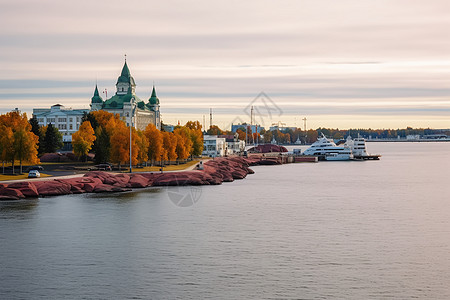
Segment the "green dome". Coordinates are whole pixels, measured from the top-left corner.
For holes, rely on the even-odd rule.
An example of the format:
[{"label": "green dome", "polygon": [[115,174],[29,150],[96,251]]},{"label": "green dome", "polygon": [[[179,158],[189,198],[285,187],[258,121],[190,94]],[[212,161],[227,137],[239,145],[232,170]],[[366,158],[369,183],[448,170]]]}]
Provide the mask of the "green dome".
[{"label": "green dome", "polygon": [[97,85],[96,85],[94,93],[94,95],[91,99],[91,103],[103,103],[103,100],[99,94]]},{"label": "green dome", "polygon": [[155,88],[153,85],[153,88],[151,96],[149,100],[149,104],[152,105],[159,105],[160,103],[158,97],[157,98]]}]

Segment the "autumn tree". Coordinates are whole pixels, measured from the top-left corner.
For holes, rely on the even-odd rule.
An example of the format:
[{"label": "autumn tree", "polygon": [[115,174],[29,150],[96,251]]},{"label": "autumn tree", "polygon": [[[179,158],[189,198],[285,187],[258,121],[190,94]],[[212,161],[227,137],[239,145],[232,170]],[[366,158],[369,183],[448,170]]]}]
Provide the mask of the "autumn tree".
[{"label": "autumn tree", "polygon": [[139,130],[137,130],[136,141],[138,153],[137,159],[138,163],[143,163],[148,161],[148,157],[149,141],[147,137],[145,135],[143,131]]},{"label": "autumn tree", "polygon": [[238,135],[238,139],[240,140],[244,140],[246,139],[246,135],[245,131],[241,129],[237,129],[236,132]]},{"label": "autumn tree", "polygon": [[210,135],[222,135],[223,133],[223,132],[217,125],[213,125],[207,130],[207,134]]},{"label": "autumn tree", "polygon": [[[120,120],[114,122],[115,126],[110,139],[111,148],[110,157],[112,163],[118,163],[120,171],[121,164],[130,161],[130,130],[126,126],[124,122]],[[132,164],[137,164],[138,151],[138,147],[136,143],[137,137],[136,129],[132,128],[132,139],[131,143],[132,153],[131,158]]]},{"label": "autumn tree", "polygon": [[148,152],[148,159],[150,159],[152,164],[153,165],[155,161],[156,161],[160,160],[161,156],[162,155],[164,151],[163,146],[163,133],[157,129],[155,125],[151,124],[148,124],[144,132],[144,133],[147,138],[149,143]]},{"label": "autumn tree", "polygon": [[192,154],[193,150],[193,143],[190,137],[190,129],[186,127],[179,127],[181,128],[176,128],[173,133],[176,137],[177,140],[176,151],[178,159],[186,159]]},{"label": "autumn tree", "polygon": [[0,119],[0,158],[2,161],[2,172],[4,175],[5,171],[5,161],[11,161],[13,153],[14,153],[14,147],[13,132],[11,128],[6,126],[2,124]]},{"label": "autumn tree", "polygon": [[185,127],[189,129],[189,136],[192,142],[192,149],[190,154],[192,155],[199,156],[202,154],[203,148],[203,139],[202,126],[199,121],[190,121],[186,123]]},{"label": "autumn tree", "polygon": [[20,173],[22,173],[22,166],[23,160],[34,164],[39,162],[37,155],[37,149],[38,137],[31,132],[31,125],[28,121],[26,113],[21,114],[19,111],[14,111],[1,116],[0,115],[1,138],[0,138],[2,158],[12,162],[12,169],[14,174],[14,165],[16,158],[20,163]]},{"label": "autumn tree", "polygon": [[162,132],[163,140],[163,148],[162,159],[172,161],[177,159],[176,146],[177,148],[177,139],[174,133],[166,132]]},{"label": "autumn tree", "polygon": [[72,135],[72,143],[74,152],[79,158],[84,157],[87,161],[87,154],[91,149],[93,144],[97,137],[94,135],[94,131],[89,121],[84,121],[79,128],[79,130]]},{"label": "autumn tree", "polygon": [[97,111],[93,111],[83,117],[83,120],[89,121],[94,130],[96,138],[92,147],[92,149],[95,154],[94,161],[97,163],[105,163],[110,161],[111,137],[115,127],[116,122],[122,122],[118,114],[114,114],[101,110]]}]

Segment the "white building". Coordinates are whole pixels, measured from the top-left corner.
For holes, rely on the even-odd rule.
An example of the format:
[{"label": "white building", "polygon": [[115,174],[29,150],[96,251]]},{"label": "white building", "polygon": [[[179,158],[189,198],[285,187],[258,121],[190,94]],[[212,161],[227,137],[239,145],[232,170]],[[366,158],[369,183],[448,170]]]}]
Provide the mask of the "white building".
[{"label": "white building", "polygon": [[46,126],[50,124],[50,123],[59,130],[63,137],[63,141],[65,145],[72,143],[72,134],[76,132],[79,128],[82,122],[82,118],[85,113],[89,113],[89,109],[79,109],[65,108],[63,105],[57,104],[48,109],[38,109],[40,108],[33,109],[33,117],[37,119],[39,126]]},{"label": "white building", "polygon": [[234,135],[222,135],[218,136],[221,138],[225,138],[226,142],[226,150],[225,155],[240,154],[241,152],[242,154],[245,149],[245,141],[243,140],[239,140],[239,134],[235,133]]},{"label": "white building", "polygon": [[203,141],[204,145],[202,155],[212,157],[220,157],[225,155],[226,153],[227,147],[226,140],[225,138],[221,138],[216,135],[204,135],[203,137]]}]

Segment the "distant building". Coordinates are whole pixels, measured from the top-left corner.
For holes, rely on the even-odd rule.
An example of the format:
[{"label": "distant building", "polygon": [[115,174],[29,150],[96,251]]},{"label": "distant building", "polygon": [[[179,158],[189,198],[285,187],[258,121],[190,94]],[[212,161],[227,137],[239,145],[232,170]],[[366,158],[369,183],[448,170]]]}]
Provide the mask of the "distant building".
[{"label": "distant building", "polygon": [[220,135],[217,137],[221,138],[225,138],[226,146],[226,151],[225,155],[238,154],[239,154],[245,150],[245,141],[241,140],[239,140],[239,136],[236,132],[234,135]]},{"label": "distant building", "polygon": [[252,134],[253,133],[257,131],[259,133],[262,131],[260,130],[264,130],[264,127],[263,127],[259,125],[241,124],[232,124],[231,129],[232,132],[234,133],[239,129],[243,130],[245,133],[246,127],[251,129]]},{"label": "distant building", "polygon": [[221,138],[216,135],[204,135],[203,137],[203,141],[204,145],[202,155],[212,157],[220,157],[225,155],[226,153],[227,147],[226,140],[225,138]]},{"label": "distant building", "polygon": [[298,128],[294,127],[291,127],[281,126],[274,125],[276,126],[271,126],[269,129],[269,131],[278,131],[276,130],[282,131],[290,129],[290,130],[294,131]]},{"label": "distant building", "polygon": [[154,86],[150,97],[146,103],[137,96],[136,97],[135,91],[136,85],[125,60],[125,61],[121,74],[118,78],[116,85],[116,92],[114,96],[104,101],[99,94],[97,85],[96,84],[94,94],[91,100],[91,111],[104,110],[115,114],[119,114],[122,119],[127,123],[127,127],[130,123],[137,129],[144,130],[149,123],[154,124],[161,131],[160,106],[160,102],[156,94],[155,88]]},{"label": "distant building", "polygon": [[408,140],[418,140],[420,139],[420,135],[407,135],[406,138]]},{"label": "distant building", "polygon": [[51,123],[54,127],[56,127],[63,136],[63,141],[65,145],[65,148],[71,149],[70,145],[72,141],[72,134],[76,132],[79,128],[81,124],[83,115],[89,112],[89,109],[77,109],[65,108],[63,105],[57,104],[48,109],[43,109],[37,108],[33,109],[33,117],[37,119],[39,126],[46,126]]},{"label": "distant building", "polygon": [[163,131],[169,132],[173,132],[175,127],[175,125],[165,124],[164,124],[162,128]]}]

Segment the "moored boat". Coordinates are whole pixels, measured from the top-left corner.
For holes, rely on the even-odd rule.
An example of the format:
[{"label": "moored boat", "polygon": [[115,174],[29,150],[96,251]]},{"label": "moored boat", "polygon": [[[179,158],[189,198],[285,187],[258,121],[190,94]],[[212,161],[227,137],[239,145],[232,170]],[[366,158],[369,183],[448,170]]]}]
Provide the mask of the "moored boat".
[{"label": "moored boat", "polygon": [[354,158],[353,157],[352,150],[347,146],[338,146],[331,140],[327,138],[323,135],[307,149],[303,153],[303,155],[307,155],[318,156],[319,160],[338,161],[350,160]]}]

